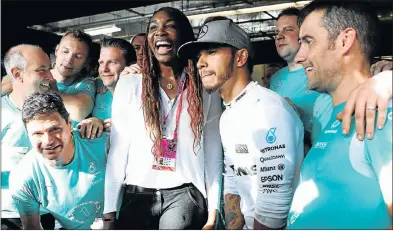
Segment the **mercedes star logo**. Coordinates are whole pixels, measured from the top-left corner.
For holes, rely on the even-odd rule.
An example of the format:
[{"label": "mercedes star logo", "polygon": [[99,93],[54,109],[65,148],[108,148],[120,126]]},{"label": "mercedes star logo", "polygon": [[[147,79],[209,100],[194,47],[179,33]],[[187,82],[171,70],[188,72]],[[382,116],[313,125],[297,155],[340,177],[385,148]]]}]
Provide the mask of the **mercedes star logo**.
[{"label": "mercedes star logo", "polygon": [[206,25],[204,25],[201,29],[199,33],[198,40],[202,38],[204,36],[205,36],[208,31],[208,26]]}]

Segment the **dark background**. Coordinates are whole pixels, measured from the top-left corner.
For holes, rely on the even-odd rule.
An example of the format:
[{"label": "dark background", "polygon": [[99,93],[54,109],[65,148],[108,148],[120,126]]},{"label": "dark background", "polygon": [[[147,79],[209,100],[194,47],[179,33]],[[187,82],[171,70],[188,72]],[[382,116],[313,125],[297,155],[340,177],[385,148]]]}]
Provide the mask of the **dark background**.
[{"label": "dark background", "polygon": [[[137,0],[139,1],[125,0],[106,1],[100,0],[83,0],[79,1],[73,0],[66,1],[62,0],[42,1],[22,0],[3,0],[1,8],[1,53],[2,61],[6,51],[13,46],[22,43],[28,43],[40,45],[48,54],[52,52],[59,41],[61,37],[52,33],[25,28],[28,26],[43,24],[50,22],[102,13],[128,8],[132,8],[166,2],[172,2],[167,0]],[[264,41],[254,42],[255,53],[258,54],[255,60],[255,64],[278,62],[283,61],[277,54],[273,40]],[[379,43],[380,47],[377,53],[377,56],[392,55],[392,21],[390,16],[390,20],[381,20],[382,41]],[[392,0],[372,0],[371,2],[378,11],[392,10]],[[94,49],[99,49],[98,43]]]}]

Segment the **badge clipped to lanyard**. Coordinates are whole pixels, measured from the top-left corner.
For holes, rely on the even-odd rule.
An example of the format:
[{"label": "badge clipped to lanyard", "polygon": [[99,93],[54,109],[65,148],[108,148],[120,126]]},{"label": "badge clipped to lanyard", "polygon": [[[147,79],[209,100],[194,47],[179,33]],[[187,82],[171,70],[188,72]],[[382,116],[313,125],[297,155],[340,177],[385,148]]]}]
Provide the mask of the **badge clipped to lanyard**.
[{"label": "badge clipped to lanyard", "polygon": [[167,114],[163,119],[163,128],[165,132],[168,121],[169,116],[175,104],[177,99],[180,98],[180,100],[176,112],[176,122],[173,139],[169,139],[166,137],[161,137],[161,143],[162,151],[161,156],[158,152],[158,150],[153,150],[154,157],[153,160],[153,164],[152,169],[157,170],[176,171],[176,154],[177,150],[178,132],[178,128],[182,106],[184,88],[186,76],[186,72],[184,70],[181,77],[180,83],[177,89],[175,100],[172,107]]}]

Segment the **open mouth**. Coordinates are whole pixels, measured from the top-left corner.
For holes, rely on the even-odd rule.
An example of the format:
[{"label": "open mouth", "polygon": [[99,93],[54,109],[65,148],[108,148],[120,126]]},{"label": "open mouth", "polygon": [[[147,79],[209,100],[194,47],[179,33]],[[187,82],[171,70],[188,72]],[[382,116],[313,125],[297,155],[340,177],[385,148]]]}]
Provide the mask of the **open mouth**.
[{"label": "open mouth", "polygon": [[169,53],[172,49],[172,43],[171,43],[167,41],[157,41],[155,44],[156,49],[159,55],[160,54],[165,54]]},{"label": "open mouth", "polygon": [[48,88],[50,87],[49,83],[43,82],[41,82],[40,85],[41,87]]},{"label": "open mouth", "polygon": [[313,69],[313,67],[307,67],[305,68],[306,72],[311,72]]},{"label": "open mouth", "polygon": [[56,146],[43,148],[43,150],[50,151],[52,151],[58,148],[59,147],[61,146],[59,145]]}]

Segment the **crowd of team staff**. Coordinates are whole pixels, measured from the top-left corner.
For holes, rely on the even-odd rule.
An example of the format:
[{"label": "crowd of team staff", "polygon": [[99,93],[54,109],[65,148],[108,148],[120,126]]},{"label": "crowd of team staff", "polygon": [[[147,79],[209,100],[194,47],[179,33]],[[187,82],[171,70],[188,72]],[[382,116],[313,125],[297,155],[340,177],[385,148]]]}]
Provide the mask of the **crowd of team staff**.
[{"label": "crowd of team staff", "polygon": [[272,65],[266,68],[262,86],[251,79],[256,55],[268,55],[255,50],[247,33],[232,20],[222,16],[206,18],[196,38],[188,18],[179,9],[164,7],[154,12],[144,33],[135,35],[130,41],[109,37],[101,40],[98,64],[98,77],[92,75],[91,60],[92,38],[81,30],[69,30],[60,40],[51,59],[38,45],[20,44],[8,49],[3,61],[7,76],[2,77],[1,184],[1,229],[291,229],[392,229],[392,61],[374,61],[380,35],[379,20],[373,6],[364,1],[336,1],[314,0],[302,9],[290,8],[284,10],[277,16],[275,43],[278,54],[285,61],[285,65]]}]

